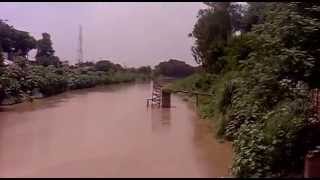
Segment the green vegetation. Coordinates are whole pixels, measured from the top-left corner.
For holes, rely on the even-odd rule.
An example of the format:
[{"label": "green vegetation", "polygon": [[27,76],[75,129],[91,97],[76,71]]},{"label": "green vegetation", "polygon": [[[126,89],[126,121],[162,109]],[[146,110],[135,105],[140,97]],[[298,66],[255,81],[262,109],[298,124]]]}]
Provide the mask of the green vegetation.
[{"label": "green vegetation", "polygon": [[31,36],[30,36],[28,32],[17,30],[0,19],[0,50],[1,48],[3,53],[4,52],[8,54],[8,59],[12,61],[14,56],[21,56],[25,57],[28,53],[32,49],[36,48],[36,39]]},{"label": "green vegetation", "polygon": [[[15,104],[31,98],[39,98],[44,96],[48,96],[60,93],[70,89],[76,89],[93,87],[97,85],[103,85],[127,82],[150,80],[151,76],[151,69],[149,66],[137,68],[124,68],[120,65],[106,60],[102,60],[95,63],[91,62],[87,62],[73,66],[67,64],[63,64],[55,54],[49,33],[42,33],[42,39],[37,41],[26,32],[20,31],[0,20],[0,95],[0,104]],[[29,61],[27,58],[28,51],[37,47],[36,61]],[[3,62],[4,58],[3,53],[7,53],[7,59],[13,63],[7,66]]]},{"label": "green vegetation", "polygon": [[38,40],[37,43],[37,49],[36,60],[37,64],[39,64],[45,66],[52,65],[57,66],[61,64],[61,63],[58,57],[56,56],[54,56],[54,52],[55,52],[52,47],[52,44],[50,35],[47,33],[43,33],[42,35],[42,39]]},{"label": "green vegetation", "polygon": [[[217,135],[232,141],[235,155],[233,161],[232,174],[237,177],[280,177],[301,176],[306,152],[319,144],[319,128],[315,128],[311,115],[310,89],[319,88],[319,79],[320,67],[319,58],[320,53],[317,41],[320,37],[320,3],[249,3],[248,11],[243,11],[245,16],[236,16],[237,8],[232,8],[232,3],[228,2],[216,3],[208,3],[209,8],[199,12],[198,20],[191,35],[196,39],[194,48],[192,48],[196,61],[202,65],[204,72],[195,74],[170,86],[175,89],[188,89],[207,92],[214,94],[213,98],[201,97],[199,111],[202,116],[212,119],[218,129]],[[236,29],[242,33],[237,36],[233,35]]]},{"label": "green vegetation", "polygon": [[[94,69],[88,69],[88,67],[78,67],[66,66],[56,67],[52,65],[46,66],[25,64],[21,66],[14,64],[6,67],[1,67],[0,81],[3,92],[1,98],[8,100],[3,104],[12,104],[21,102],[28,97],[35,97],[41,94],[41,96],[48,96],[60,93],[70,89],[77,89],[93,87],[97,85],[103,85],[137,81],[135,80],[142,81],[150,79],[150,75],[127,71],[129,70],[115,71],[111,70],[107,71],[97,71]],[[25,59],[24,62],[28,62]]]},{"label": "green vegetation", "polygon": [[189,65],[182,61],[173,59],[169,59],[171,60],[161,62],[157,65],[155,66],[154,71],[153,73],[155,77],[160,76],[170,77],[177,78],[185,77],[189,75],[190,75],[196,71],[196,68]]}]

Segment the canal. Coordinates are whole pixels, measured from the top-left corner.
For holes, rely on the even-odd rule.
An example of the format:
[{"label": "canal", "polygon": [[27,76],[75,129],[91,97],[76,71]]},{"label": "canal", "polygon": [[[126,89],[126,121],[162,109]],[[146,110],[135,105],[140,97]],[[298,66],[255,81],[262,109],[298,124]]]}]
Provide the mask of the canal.
[{"label": "canal", "polygon": [[228,176],[229,169],[232,157],[232,149],[229,143],[218,143],[214,137],[212,131],[204,120],[200,120],[192,106],[176,96],[172,96],[171,108],[162,109],[154,108],[147,108],[145,99],[151,97],[151,84],[127,84],[125,85],[116,85],[71,91],[52,97],[0,108],[0,177],[215,177]]}]

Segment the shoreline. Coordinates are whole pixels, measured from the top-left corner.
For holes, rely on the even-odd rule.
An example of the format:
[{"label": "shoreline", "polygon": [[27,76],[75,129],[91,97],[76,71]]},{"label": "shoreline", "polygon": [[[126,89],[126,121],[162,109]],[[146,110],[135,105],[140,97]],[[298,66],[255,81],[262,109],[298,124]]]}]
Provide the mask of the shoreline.
[{"label": "shoreline", "polygon": [[[31,96],[27,94],[26,93],[22,94],[22,98],[18,97],[12,97],[12,99],[7,98],[3,99],[1,103],[0,102],[0,107],[9,107],[14,105],[28,102],[32,102],[36,100],[50,98],[48,97],[52,97],[68,92],[73,92],[71,91],[90,89],[99,87],[103,87],[113,85],[128,84],[139,83],[143,83],[150,82],[150,80],[143,81],[135,80],[137,81],[125,82],[116,83],[104,84],[99,84],[92,87],[81,88],[75,89],[71,89],[69,88],[59,93],[47,96],[43,95],[43,93],[39,92],[41,94]],[[15,102],[11,103],[3,104],[3,100],[4,102],[6,100],[10,102],[10,100]]]},{"label": "shoreline", "polygon": [[[205,141],[210,144],[213,145],[212,148],[219,149],[226,146],[231,149],[231,154],[228,170],[228,175],[219,177],[217,178],[234,178],[231,174],[231,170],[233,155],[234,157],[232,142],[222,138],[217,138],[216,133],[215,123],[212,119],[206,118],[202,118],[198,108],[196,106],[195,101],[192,97],[182,93],[173,93],[173,95],[175,95],[183,100],[196,114],[198,118],[194,121],[196,127],[200,129],[201,129],[201,136],[202,141]],[[205,155],[209,157],[210,157],[210,154]],[[205,153],[211,153],[209,152],[211,151],[207,152]]]}]

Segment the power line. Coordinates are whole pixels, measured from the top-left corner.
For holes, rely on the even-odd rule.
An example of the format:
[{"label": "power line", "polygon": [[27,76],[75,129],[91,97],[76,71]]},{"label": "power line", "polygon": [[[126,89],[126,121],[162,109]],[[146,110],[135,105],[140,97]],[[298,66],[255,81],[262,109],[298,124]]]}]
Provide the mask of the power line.
[{"label": "power line", "polygon": [[78,62],[79,64],[83,62],[83,47],[81,46],[83,46],[82,42],[83,44],[82,39],[82,27],[83,26],[79,25],[79,42],[78,57]]}]

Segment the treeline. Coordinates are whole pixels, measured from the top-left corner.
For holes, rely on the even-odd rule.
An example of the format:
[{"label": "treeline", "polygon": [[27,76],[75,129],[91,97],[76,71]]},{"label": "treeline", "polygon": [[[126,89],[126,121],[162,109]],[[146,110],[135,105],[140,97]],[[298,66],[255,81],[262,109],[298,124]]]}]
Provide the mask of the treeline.
[{"label": "treeline", "polygon": [[207,8],[199,11],[198,19],[190,36],[195,39],[195,45],[191,48],[195,59],[203,68],[204,72],[196,74],[176,83],[174,88],[187,88],[199,91],[204,91],[214,94],[213,98],[201,98],[200,114],[214,120],[217,128],[217,135],[233,142],[234,154],[232,173],[237,177],[295,177],[303,175],[304,156],[308,150],[315,148],[320,142],[319,136],[320,132],[317,119],[312,118],[313,113],[311,109],[310,92],[313,88],[319,88],[320,62],[319,40],[320,36],[320,4],[316,2],[311,3],[291,2],[287,3],[277,2],[250,2],[243,4],[228,2],[206,2]]},{"label": "treeline", "polygon": [[[69,89],[76,89],[92,87],[97,85],[136,81],[137,80],[149,80],[151,77],[151,68],[147,66],[138,68],[125,68],[119,64],[115,64],[107,60],[102,60],[95,63],[89,62],[73,65],[60,61],[59,57],[55,56],[55,52],[52,46],[51,36],[47,33],[42,33],[42,39],[36,40],[26,32],[17,30],[0,19],[0,100],[1,104],[13,104],[27,100],[31,100],[34,98],[39,98],[56,94],[63,92]],[[37,50],[36,58],[35,62],[28,59],[28,52],[33,49]],[[6,59],[11,63],[8,65],[4,63],[5,55]]]},{"label": "treeline", "polygon": [[197,69],[198,68],[189,65],[182,61],[174,59],[170,59],[167,61],[160,62],[158,65],[156,65],[153,72],[154,76],[164,76],[178,78],[185,77],[190,75],[194,73]]}]

